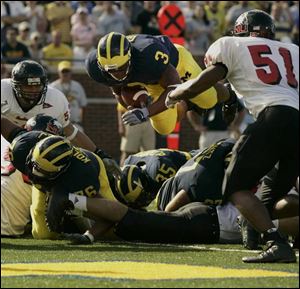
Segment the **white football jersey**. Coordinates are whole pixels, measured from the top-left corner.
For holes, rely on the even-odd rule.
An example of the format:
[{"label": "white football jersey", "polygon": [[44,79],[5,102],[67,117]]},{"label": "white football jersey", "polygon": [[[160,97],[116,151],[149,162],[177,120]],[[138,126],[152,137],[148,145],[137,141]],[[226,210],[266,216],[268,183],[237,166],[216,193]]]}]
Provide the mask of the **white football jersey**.
[{"label": "white football jersey", "polygon": [[246,107],[255,118],[266,106],[283,105],[289,106],[299,110],[299,47],[293,44],[280,42],[264,38],[256,37],[230,37],[226,36],[219,39],[212,44],[205,55],[205,64],[207,67],[213,64],[220,63],[224,64],[227,68],[228,72],[226,77],[239,97],[243,99]]},{"label": "white football jersey", "polygon": [[[11,168],[10,163],[4,156],[9,144],[1,134],[1,234],[10,235],[16,235],[23,234],[25,225],[27,224],[30,219],[29,212],[31,201],[31,185],[28,185],[24,180],[22,174],[18,171]],[[64,94],[55,88],[48,87],[46,94],[44,103],[35,106],[27,112],[24,112],[15,98],[11,84],[11,79],[1,79],[1,114],[5,115],[10,120],[18,125],[23,126],[29,118],[41,113],[55,117],[65,128],[68,125],[70,116],[68,102]]]},{"label": "white football jersey", "polygon": [[25,125],[26,121],[30,118],[40,113],[46,114],[56,118],[61,123],[63,127],[66,127],[69,123],[70,114],[69,109],[69,105],[67,100],[64,94],[59,90],[52,87],[48,86],[44,103],[35,106],[27,112],[24,112],[18,103],[13,91],[11,83],[11,79],[1,79],[1,114],[5,115],[9,120],[21,126]]}]

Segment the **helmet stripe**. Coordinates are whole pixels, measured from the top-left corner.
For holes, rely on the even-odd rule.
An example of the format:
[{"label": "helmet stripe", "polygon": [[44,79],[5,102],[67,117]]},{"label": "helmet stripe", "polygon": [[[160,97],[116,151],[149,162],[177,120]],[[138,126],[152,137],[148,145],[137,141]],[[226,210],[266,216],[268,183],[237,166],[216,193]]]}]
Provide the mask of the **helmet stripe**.
[{"label": "helmet stripe", "polygon": [[131,166],[129,169],[127,178],[128,180],[128,182],[129,192],[133,191],[132,184],[132,180],[131,182],[132,178],[132,174],[135,167],[136,166]]},{"label": "helmet stripe", "polygon": [[106,50],[107,54],[106,57],[109,61],[111,58],[111,43],[114,32],[111,32],[108,36],[106,43]]},{"label": "helmet stripe", "polygon": [[[46,149],[42,152],[41,151],[40,157],[44,157],[48,152],[54,149],[62,144],[63,144],[66,142],[63,140],[60,141],[55,143],[51,145]],[[40,149],[45,143],[45,141],[41,143]]]},{"label": "helmet stripe", "polygon": [[72,155],[73,151],[71,150],[69,150],[67,151],[62,154],[58,156],[54,159],[51,161],[49,162],[52,164],[54,164],[60,160],[67,156]]},{"label": "helmet stripe", "polygon": [[124,48],[125,36],[123,35],[121,36],[120,47],[120,55],[123,56],[124,56]]}]

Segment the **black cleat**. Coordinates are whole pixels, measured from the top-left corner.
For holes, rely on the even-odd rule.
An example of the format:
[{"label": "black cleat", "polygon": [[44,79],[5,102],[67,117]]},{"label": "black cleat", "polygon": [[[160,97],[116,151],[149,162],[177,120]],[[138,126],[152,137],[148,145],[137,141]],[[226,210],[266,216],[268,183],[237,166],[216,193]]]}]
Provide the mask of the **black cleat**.
[{"label": "black cleat", "polygon": [[258,246],[261,241],[261,234],[255,230],[243,216],[239,216],[238,220],[238,224],[240,225],[242,235],[242,239],[244,247],[250,250],[255,250],[260,249],[262,248]]},{"label": "black cleat", "polygon": [[250,257],[244,257],[243,256],[242,261],[246,263],[295,263],[296,261],[296,257],[295,253],[288,243],[281,243],[274,241],[269,241],[267,244],[267,249],[259,254],[258,256]]}]

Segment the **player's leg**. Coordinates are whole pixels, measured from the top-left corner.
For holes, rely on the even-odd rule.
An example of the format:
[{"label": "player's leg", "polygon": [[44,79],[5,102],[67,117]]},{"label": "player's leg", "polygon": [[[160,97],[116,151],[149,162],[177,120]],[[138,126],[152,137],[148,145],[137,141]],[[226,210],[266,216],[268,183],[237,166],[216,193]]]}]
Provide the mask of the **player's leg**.
[{"label": "player's leg", "polygon": [[1,176],[1,235],[12,236],[22,235],[24,233],[25,227],[30,220],[30,210],[29,210],[31,202],[31,186],[23,181],[22,174],[17,170],[11,174],[7,176]]},{"label": "player's leg", "polygon": [[[279,152],[286,147],[287,134],[283,140],[282,136],[287,129],[286,124],[283,119],[290,121],[291,117],[296,117],[296,113],[285,107],[269,107],[259,115],[258,120],[247,128],[244,134],[236,144],[233,150],[233,158],[227,170],[224,182],[225,188],[225,195],[231,192],[230,198],[242,214],[259,232],[263,232],[266,239],[272,241],[269,253],[264,252],[258,257],[244,259],[245,262],[295,262],[295,253],[291,250],[285,240],[278,234],[267,210],[255,195],[251,192],[251,188],[255,186],[257,181],[270,171],[281,157]],[[290,134],[298,134],[293,126],[289,131]],[[294,153],[299,147],[290,147],[289,150]],[[285,182],[284,192],[287,193],[286,189],[290,190]],[[273,246],[275,241],[277,246]]]},{"label": "player's leg", "polygon": [[[182,46],[175,44],[176,47],[179,53],[179,60],[176,69],[183,83],[184,82],[190,79],[196,78],[202,71],[202,70],[195,60],[192,55],[187,49]],[[193,98],[189,101],[195,104],[201,108],[207,109],[213,107],[217,102],[217,93],[216,88],[212,87],[207,90]]]},{"label": "player's leg", "polygon": [[145,212],[129,209],[127,214],[125,216],[117,225],[115,231],[116,235],[126,240],[135,241],[166,243],[215,243],[219,241],[219,225],[216,210],[214,207],[207,206],[200,203],[190,203],[176,211],[171,213],[158,211]]},{"label": "player's leg", "polygon": [[121,154],[120,163],[121,167],[123,165],[126,158],[130,155],[139,152],[141,144],[141,134],[143,133],[140,125],[133,126],[125,125],[125,136],[122,137],[120,146]]}]

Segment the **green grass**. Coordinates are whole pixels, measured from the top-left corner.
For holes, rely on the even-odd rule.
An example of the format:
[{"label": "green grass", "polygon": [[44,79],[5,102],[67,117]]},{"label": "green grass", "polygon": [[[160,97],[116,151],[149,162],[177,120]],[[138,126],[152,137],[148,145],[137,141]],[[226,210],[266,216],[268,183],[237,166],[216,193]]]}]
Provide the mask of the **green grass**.
[{"label": "green grass", "polygon": [[[298,263],[292,264],[243,264],[240,258],[254,253],[247,251],[243,253],[241,245],[217,245],[197,246],[155,245],[120,242],[98,242],[90,246],[71,246],[65,241],[57,241],[2,238],[1,243],[1,264],[24,263],[65,262],[76,262],[131,261],[176,264],[184,264],[200,266],[212,266],[224,268],[247,269],[260,269],[296,273],[297,277],[232,278],[202,279],[199,273],[200,278],[195,279],[155,280],[140,280],[92,277],[69,275],[58,275],[5,277],[1,277],[1,288],[7,288],[11,287],[22,288],[38,287],[79,288],[89,287],[94,288],[137,288],[141,287],[156,288],[166,287],[175,288],[193,287],[230,288],[299,288],[299,270]],[[219,251],[210,250],[211,247],[224,249]],[[236,253],[225,249],[238,249]]]}]

